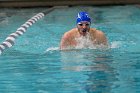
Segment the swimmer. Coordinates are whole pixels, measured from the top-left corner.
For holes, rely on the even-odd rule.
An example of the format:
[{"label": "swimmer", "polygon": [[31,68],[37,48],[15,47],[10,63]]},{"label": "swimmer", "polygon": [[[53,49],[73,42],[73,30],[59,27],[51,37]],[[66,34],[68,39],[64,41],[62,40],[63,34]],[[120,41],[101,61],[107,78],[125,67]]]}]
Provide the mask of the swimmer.
[{"label": "swimmer", "polygon": [[[88,40],[89,41],[93,44],[91,45],[98,46],[108,46],[107,39],[105,35],[102,31],[100,31],[95,28],[90,28],[91,23],[91,19],[88,14],[87,12],[79,12],[78,14],[76,24],[77,22],[77,27],[72,29],[69,31],[64,33],[64,35],[62,37],[60,44],[60,49],[63,50],[69,49],[72,48],[77,48],[75,47],[79,46],[79,41],[80,39],[78,38],[86,38],[88,39],[86,40],[83,40],[81,39],[80,43],[82,42],[83,44],[86,43],[88,44],[87,41]],[[86,46],[88,46],[87,44]]]}]

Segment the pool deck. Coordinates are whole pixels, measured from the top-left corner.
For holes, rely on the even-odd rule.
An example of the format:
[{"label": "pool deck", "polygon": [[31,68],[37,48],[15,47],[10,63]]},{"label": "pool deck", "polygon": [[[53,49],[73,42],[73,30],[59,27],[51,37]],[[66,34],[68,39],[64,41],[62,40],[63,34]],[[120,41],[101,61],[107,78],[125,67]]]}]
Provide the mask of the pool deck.
[{"label": "pool deck", "polygon": [[123,5],[128,4],[140,4],[140,0],[0,0],[0,7],[39,7],[54,6],[68,6],[83,5],[121,5],[125,4]]}]

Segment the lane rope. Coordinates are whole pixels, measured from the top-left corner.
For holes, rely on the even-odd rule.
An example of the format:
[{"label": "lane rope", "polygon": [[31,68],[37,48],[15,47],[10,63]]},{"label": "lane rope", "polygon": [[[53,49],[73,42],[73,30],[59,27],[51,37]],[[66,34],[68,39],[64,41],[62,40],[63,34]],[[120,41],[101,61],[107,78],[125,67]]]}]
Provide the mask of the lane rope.
[{"label": "lane rope", "polygon": [[49,9],[48,10],[37,14],[28,20],[22,25],[13,33],[10,34],[5,40],[5,41],[0,44],[0,56],[2,54],[4,50],[11,47],[15,44],[15,40],[20,36],[24,34],[24,33],[28,30],[26,29],[30,27],[40,19],[42,18],[47,14],[55,9],[60,8],[65,8],[62,6],[63,7],[59,6],[54,6],[56,7],[53,7]]}]

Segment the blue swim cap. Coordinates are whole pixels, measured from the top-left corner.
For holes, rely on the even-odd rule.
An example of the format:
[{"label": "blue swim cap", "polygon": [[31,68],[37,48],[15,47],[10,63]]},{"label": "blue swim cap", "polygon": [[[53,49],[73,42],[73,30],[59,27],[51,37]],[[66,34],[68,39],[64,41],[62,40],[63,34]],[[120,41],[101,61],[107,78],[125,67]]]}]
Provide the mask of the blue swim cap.
[{"label": "blue swim cap", "polygon": [[91,21],[90,17],[89,17],[87,12],[79,12],[77,16],[77,20],[76,23],[78,23],[82,21],[86,21],[91,23]]}]

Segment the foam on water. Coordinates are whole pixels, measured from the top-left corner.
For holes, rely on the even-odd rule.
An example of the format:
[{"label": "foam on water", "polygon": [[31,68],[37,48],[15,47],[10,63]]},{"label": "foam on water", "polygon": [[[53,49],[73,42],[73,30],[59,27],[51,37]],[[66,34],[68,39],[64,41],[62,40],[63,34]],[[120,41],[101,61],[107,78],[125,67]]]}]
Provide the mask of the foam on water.
[{"label": "foam on water", "polygon": [[78,44],[75,48],[78,49],[87,48],[91,49],[89,48],[93,49],[97,49],[96,48],[90,39],[90,37],[89,32],[86,36],[82,36],[78,38],[76,38],[76,40]]},{"label": "foam on water", "polygon": [[113,41],[112,43],[111,41],[110,48],[117,48],[121,47],[122,43],[121,41]]},{"label": "foam on water", "polygon": [[51,47],[47,48],[45,52],[55,51],[59,50],[59,47]]},{"label": "foam on water", "polygon": [[[98,49],[103,47],[101,44],[100,48],[98,45],[98,48],[91,43],[91,40],[88,39],[84,37],[83,37],[76,39],[80,42],[79,43],[74,49]],[[122,41],[114,41],[112,42],[111,42],[108,48],[110,49],[111,48],[112,49],[121,47],[123,43]],[[54,46],[48,48],[44,51],[45,53],[55,51],[57,51],[61,49],[58,47],[54,47],[56,46],[52,47]]]}]

